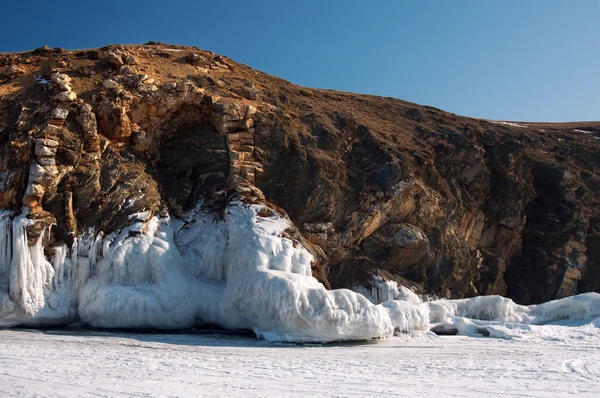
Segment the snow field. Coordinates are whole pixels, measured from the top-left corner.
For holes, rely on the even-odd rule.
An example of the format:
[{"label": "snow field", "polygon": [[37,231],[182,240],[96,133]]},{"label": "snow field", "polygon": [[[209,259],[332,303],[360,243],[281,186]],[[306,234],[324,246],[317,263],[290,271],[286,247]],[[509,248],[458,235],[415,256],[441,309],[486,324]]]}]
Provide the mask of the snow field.
[{"label": "snow field", "polygon": [[429,332],[404,334],[374,343],[352,344],[317,344],[297,345],[285,343],[271,343],[247,337],[229,335],[151,334],[119,334],[105,332],[0,330],[0,384],[3,396],[86,397],[266,397],[472,397],[600,397],[600,341],[597,335],[591,339],[584,327],[571,326],[561,340],[547,339],[542,336],[529,339],[492,339],[458,336],[438,337]]}]

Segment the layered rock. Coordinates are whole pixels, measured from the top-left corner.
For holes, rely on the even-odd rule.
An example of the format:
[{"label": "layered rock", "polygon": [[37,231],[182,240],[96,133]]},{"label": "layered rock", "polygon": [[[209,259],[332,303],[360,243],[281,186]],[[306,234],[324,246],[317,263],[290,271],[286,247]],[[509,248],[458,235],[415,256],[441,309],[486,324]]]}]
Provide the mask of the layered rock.
[{"label": "layered rock", "polygon": [[26,227],[29,244],[35,245],[43,234],[47,257],[64,244],[71,250],[78,238],[88,233],[108,235],[132,224],[132,214],[184,216],[199,203],[219,215],[232,195],[241,195],[248,203],[266,203],[292,220],[287,234],[313,254],[312,274],[329,288],[371,284],[375,277],[383,277],[422,291],[450,298],[502,293],[526,304],[600,289],[600,257],[595,249],[600,241],[600,123],[514,125],[466,118],[397,100],[298,87],[204,50],[152,44],[141,46],[115,46],[85,51],[46,50],[0,57],[3,81],[0,85],[0,208],[19,213],[24,207],[32,223]]}]

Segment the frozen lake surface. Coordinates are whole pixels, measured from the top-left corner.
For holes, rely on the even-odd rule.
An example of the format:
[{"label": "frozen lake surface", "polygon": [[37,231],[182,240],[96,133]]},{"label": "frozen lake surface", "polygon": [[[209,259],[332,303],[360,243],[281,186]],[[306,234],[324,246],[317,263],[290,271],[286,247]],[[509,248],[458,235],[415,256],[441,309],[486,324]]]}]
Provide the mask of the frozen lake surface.
[{"label": "frozen lake surface", "polygon": [[0,330],[0,387],[2,396],[40,396],[121,397],[125,396],[204,397],[220,396],[231,397],[307,397],[486,397],[600,397],[600,338],[595,327],[581,325],[562,335],[559,327],[552,328],[546,337],[542,332],[531,338],[500,339],[454,336],[438,337],[429,332],[405,335],[370,343],[352,343],[317,345],[276,344],[246,336],[229,334],[150,334],[55,330],[44,331],[24,330]]}]

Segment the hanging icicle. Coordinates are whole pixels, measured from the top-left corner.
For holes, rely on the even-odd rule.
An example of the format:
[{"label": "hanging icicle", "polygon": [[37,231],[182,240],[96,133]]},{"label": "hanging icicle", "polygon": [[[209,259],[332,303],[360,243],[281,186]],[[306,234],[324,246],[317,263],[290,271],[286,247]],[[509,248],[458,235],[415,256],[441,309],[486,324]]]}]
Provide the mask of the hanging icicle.
[{"label": "hanging icicle", "polygon": [[45,306],[44,291],[45,287],[52,281],[54,270],[44,255],[42,246],[45,230],[36,243],[30,247],[27,240],[26,227],[33,225],[35,221],[27,218],[27,212],[24,212],[13,220],[13,253],[10,274],[10,295],[13,300],[27,314],[32,315]]},{"label": "hanging icicle", "polygon": [[2,210],[0,210],[0,286],[2,286],[1,282],[8,275],[12,261],[12,221],[10,217],[13,212]]}]

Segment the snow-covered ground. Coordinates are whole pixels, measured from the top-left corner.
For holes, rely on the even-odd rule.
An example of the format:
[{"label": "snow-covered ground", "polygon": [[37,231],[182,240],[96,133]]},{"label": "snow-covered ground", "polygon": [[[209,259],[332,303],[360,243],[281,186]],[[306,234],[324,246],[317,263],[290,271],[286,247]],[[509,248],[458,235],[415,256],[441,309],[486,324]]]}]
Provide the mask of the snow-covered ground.
[{"label": "snow-covered ground", "polygon": [[232,334],[134,334],[81,331],[52,331],[0,330],[0,390],[2,396],[75,396],[110,397],[114,396],[245,397],[319,396],[360,397],[587,397],[600,397],[600,337],[593,325],[569,326],[552,326],[551,333],[510,340],[456,336],[439,337],[425,332],[403,335],[370,343],[355,344],[299,345],[275,343]]}]

